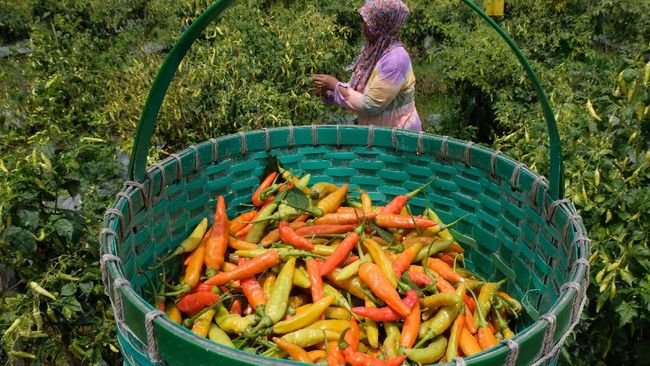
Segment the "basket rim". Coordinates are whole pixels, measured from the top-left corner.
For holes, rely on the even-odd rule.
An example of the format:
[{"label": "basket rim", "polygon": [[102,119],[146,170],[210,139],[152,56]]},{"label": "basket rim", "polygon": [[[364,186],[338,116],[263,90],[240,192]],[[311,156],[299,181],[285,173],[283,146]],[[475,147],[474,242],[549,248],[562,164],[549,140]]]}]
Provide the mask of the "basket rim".
[{"label": "basket rim", "polygon": [[[257,148],[249,149],[249,138],[256,135],[264,138],[266,151],[272,151],[273,143],[270,135],[274,133],[287,134],[287,139],[272,139],[281,143],[289,143],[288,148],[303,146],[340,146],[373,147],[375,133],[390,133],[394,151],[424,153],[424,141],[437,140],[443,146],[452,142],[466,146],[465,165],[472,166],[472,152],[492,153],[494,163],[501,161],[517,167],[517,171],[525,170],[529,174],[541,177],[538,183],[544,196],[551,196],[548,187],[542,176],[498,151],[470,142],[445,136],[404,130],[354,126],[318,126],[314,125],[300,127],[291,126],[237,133],[205,141],[198,145],[211,144],[213,148],[220,143],[239,139],[241,155],[260,150]],[[515,335],[511,342],[501,342],[499,346],[465,359],[470,363],[494,357],[502,357],[505,352],[507,357],[518,351],[519,343],[540,332],[545,328],[545,351],[549,346],[548,339],[555,317],[571,301],[572,310],[572,319],[566,333],[570,332],[577,323],[584,304],[589,270],[588,258],[590,249],[586,231],[580,217],[570,201],[554,199],[550,206],[554,208],[551,213],[551,219],[559,209],[569,217],[567,226],[575,225],[577,236],[573,241],[572,246],[577,245],[579,253],[570,262],[570,280],[563,285],[556,300],[545,314]],[[116,214],[132,210],[129,196],[140,195],[145,199],[152,191],[150,183],[148,193],[144,190],[151,175],[147,174],[140,182],[126,182],[125,186],[107,212],[100,236],[100,246],[102,270],[104,277],[105,290],[115,308],[114,297],[119,292],[120,301],[124,300],[123,296],[139,305],[146,314],[156,310],[132,288],[124,276],[124,270],[117,248],[118,231],[125,233],[123,218]],[[213,342],[208,342],[192,334],[193,341],[198,342],[207,349],[224,354],[234,352],[235,357],[249,359],[258,363],[265,358],[242,351],[231,349]],[[193,145],[149,167],[148,173],[155,174],[155,169],[164,175],[166,168],[180,162],[179,157],[189,155],[197,156],[197,146]],[[178,325],[165,317],[161,319],[154,319],[152,323],[178,335],[187,335]],[[315,139],[318,131],[336,128],[337,138],[334,144],[324,144]],[[343,132],[366,131],[367,135],[366,145],[361,143],[352,136],[352,140],[344,138]],[[307,132],[312,134],[312,144],[295,144],[295,136],[296,132]],[[298,364],[290,361],[266,358],[274,363]],[[564,339],[561,335],[559,340],[551,346],[563,345]],[[407,145],[415,139],[415,147]],[[213,161],[225,158],[213,156]],[[550,333],[551,344],[555,337]],[[542,362],[546,352],[542,352]]]}]

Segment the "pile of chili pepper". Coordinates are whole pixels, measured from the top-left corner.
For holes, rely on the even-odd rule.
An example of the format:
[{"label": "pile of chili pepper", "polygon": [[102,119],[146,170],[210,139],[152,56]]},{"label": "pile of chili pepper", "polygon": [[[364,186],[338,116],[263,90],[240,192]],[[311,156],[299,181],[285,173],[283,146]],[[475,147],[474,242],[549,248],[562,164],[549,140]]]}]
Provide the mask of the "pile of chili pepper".
[{"label": "pile of chili pepper", "polygon": [[384,206],[375,205],[366,192],[360,191],[355,201],[345,184],[338,186],[324,181],[309,185],[310,175],[297,176],[279,166],[277,171],[266,176],[252,195],[251,206],[237,217],[227,218],[225,199],[219,195],[211,226],[205,217],[186,240],[156,267],[164,266],[171,258],[184,256],[181,282],[155,296],[156,305],[173,320],[200,336],[222,344],[269,357],[288,358],[301,362],[334,365],[399,365],[404,363],[429,364],[473,355],[496,345],[499,341],[514,336],[508,321],[520,316],[522,304],[500,289],[504,282],[488,282],[464,267],[464,250],[454,239],[448,228],[430,207],[417,216],[410,212],[409,200],[419,194],[429,183],[407,194],[397,196]]}]

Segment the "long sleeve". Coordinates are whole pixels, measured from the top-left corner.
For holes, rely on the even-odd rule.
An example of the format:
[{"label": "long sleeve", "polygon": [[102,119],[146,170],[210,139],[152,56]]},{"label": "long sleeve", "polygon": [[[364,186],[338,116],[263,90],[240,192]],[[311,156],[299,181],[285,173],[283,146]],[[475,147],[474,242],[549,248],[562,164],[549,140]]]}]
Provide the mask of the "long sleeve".
[{"label": "long sleeve", "polygon": [[[407,53],[401,48],[387,53],[378,63],[373,72],[363,93],[358,92],[349,88],[346,84],[338,84],[336,91],[336,95],[337,103],[354,111],[369,115],[375,115],[384,111],[395,99],[402,89],[407,79],[411,67],[410,60]],[[347,99],[340,95],[340,87],[347,87],[350,95]],[[340,100],[345,101],[345,105],[338,103]]]}]

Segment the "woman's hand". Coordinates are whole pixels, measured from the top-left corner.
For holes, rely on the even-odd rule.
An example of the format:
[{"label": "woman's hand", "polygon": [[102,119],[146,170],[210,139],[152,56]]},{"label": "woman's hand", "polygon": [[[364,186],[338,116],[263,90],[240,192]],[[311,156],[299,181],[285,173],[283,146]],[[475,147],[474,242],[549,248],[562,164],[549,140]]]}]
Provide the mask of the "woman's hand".
[{"label": "woman's hand", "polygon": [[312,77],[314,89],[315,91],[319,91],[324,94],[329,90],[334,90],[339,81],[334,77],[330,75],[322,74],[314,74]]}]

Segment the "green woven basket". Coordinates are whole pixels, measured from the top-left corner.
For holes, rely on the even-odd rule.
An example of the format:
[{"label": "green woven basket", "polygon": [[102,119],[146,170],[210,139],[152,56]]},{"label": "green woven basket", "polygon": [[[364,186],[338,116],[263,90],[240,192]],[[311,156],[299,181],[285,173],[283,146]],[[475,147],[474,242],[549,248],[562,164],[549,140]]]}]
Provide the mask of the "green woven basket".
[{"label": "green woven basket", "polygon": [[[198,337],[172,321],[150,305],[148,278],[157,279],[159,274],[147,268],[176,247],[203,217],[209,217],[217,195],[224,195],[229,207],[228,216],[233,217],[243,211],[259,181],[269,156],[278,157],[282,164],[298,173],[310,173],[314,182],[350,183],[350,193],[359,187],[370,193],[374,202],[381,203],[415,188],[434,177],[438,178],[426,191],[427,198],[445,222],[468,215],[453,231],[458,241],[467,249],[466,260],[470,268],[488,279],[508,278],[506,290],[524,303],[525,313],[516,326],[517,336],[491,349],[455,363],[477,365],[527,365],[554,364],[567,336],[578,322],[584,303],[588,281],[590,244],[580,217],[571,203],[563,198],[561,148],[553,114],[545,94],[527,61],[506,33],[469,0],[464,0],[499,32],[516,54],[535,87],[543,107],[551,138],[551,162],[550,181],[498,152],[468,142],[446,137],[395,129],[349,126],[315,126],[268,129],[220,137],[189,148],[147,168],[146,158],[158,113],[166,92],[180,62],[191,45],[201,33],[232,1],[224,0],[211,5],[186,31],[167,57],[152,87],[138,127],[129,169],[129,180],[106,213],[100,236],[101,262],[105,289],[114,310],[118,339],[126,365],[250,365],[297,364],[290,361],[266,358],[223,346]],[[410,202],[417,213],[426,205],[421,197]]]}]

